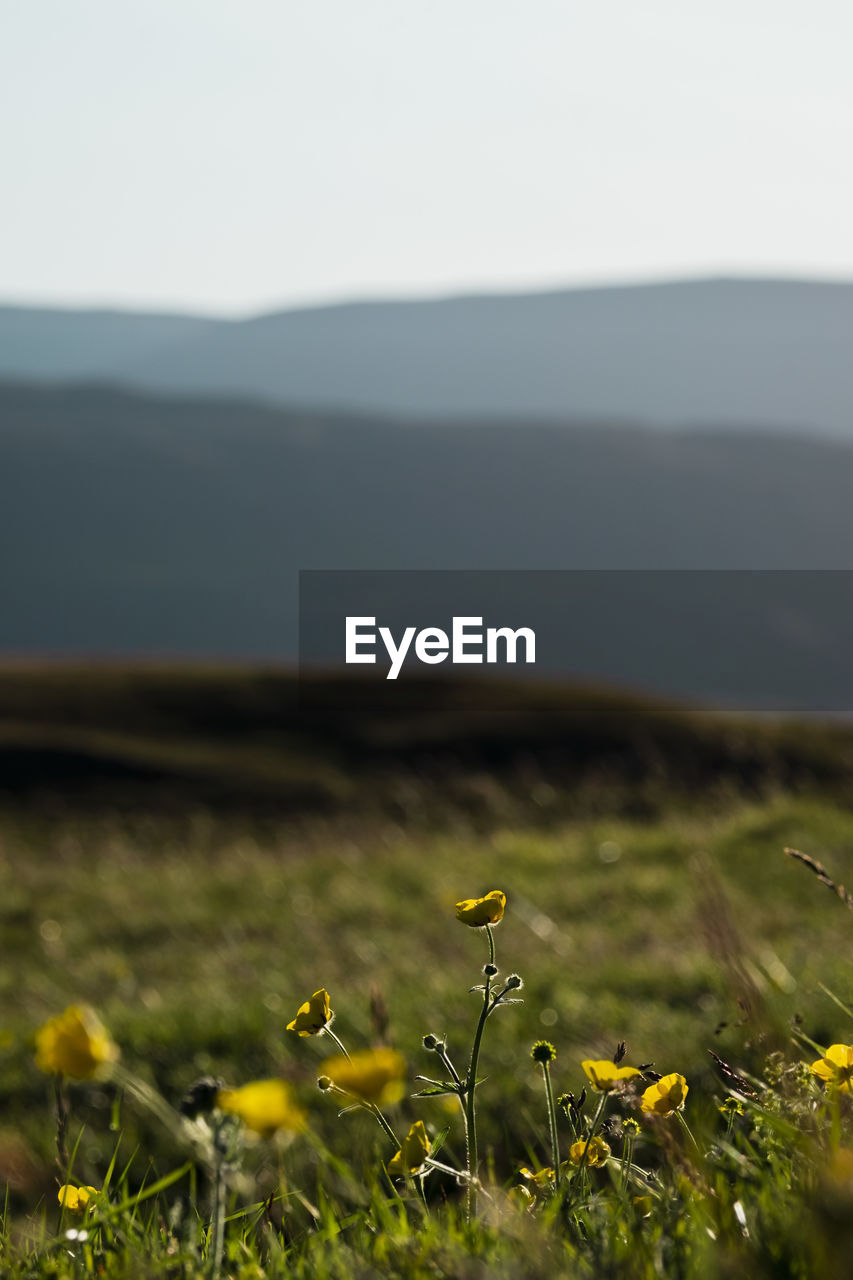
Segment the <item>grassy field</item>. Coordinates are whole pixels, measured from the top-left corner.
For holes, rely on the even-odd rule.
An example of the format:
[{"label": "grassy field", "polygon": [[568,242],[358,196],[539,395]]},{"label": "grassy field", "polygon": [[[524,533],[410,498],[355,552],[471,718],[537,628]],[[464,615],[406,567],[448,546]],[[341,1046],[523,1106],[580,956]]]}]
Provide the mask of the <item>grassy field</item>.
[{"label": "grassy field", "polygon": [[[820,859],[838,880],[849,879],[853,832],[846,782],[852,739],[845,731],[734,724],[632,703],[557,694],[547,712],[520,693],[499,707],[475,691],[465,715],[370,715],[351,704],[334,722],[334,689],[322,689],[309,725],[280,711],[292,693],[261,677],[117,672],[99,678],[37,670],[0,677],[0,739],[9,761],[0,834],[3,1020],[0,1048],[0,1177],[8,1186],[3,1274],[215,1275],[209,1162],[149,1199],[135,1199],[187,1162],[186,1138],[127,1090],[97,1080],[68,1086],[73,1182],[100,1187],[118,1150],[109,1204],[90,1215],[86,1246],[63,1235],[83,1224],[58,1210],[52,1084],[32,1063],[35,1028],[72,1002],[97,1008],[133,1075],[175,1107],[195,1079],[211,1074],[231,1086],[269,1077],[285,1079],[308,1119],[307,1132],[250,1143],[227,1187],[230,1223],[221,1275],[843,1275],[837,1223],[853,1205],[853,1188],[820,1180],[851,1141],[845,1096],[832,1111],[815,1083],[779,1066],[815,1058],[809,1046],[853,1041],[853,1019],[831,998],[850,999],[850,913],[782,850],[791,844]],[[427,1178],[425,1200],[383,1172],[394,1148],[365,1109],[347,1114],[315,1085],[329,1037],[298,1038],[284,1028],[311,991],[326,986],[346,1048],[391,1044],[407,1061],[409,1095],[441,1067],[421,1043],[426,1032],[445,1039],[454,1060],[465,1065],[480,1007],[486,937],[455,920],[454,903],[496,888],[507,892],[507,914],[494,931],[499,974],[520,973],[525,1001],[488,1019],[478,1075],[481,1197],[474,1223],[466,1223],[464,1186],[440,1168]],[[614,1154],[611,1170],[581,1170],[572,1187],[530,1209],[507,1196],[522,1168],[553,1164],[541,1073],[530,1047],[543,1037],[555,1045],[554,1092],[581,1094],[583,1059],[611,1059],[622,1040],[630,1063],[685,1075],[691,1087],[685,1112],[702,1151],[696,1154],[676,1123],[644,1130],[636,1160],[655,1177],[652,1216],[644,1220],[622,1184],[620,1125],[604,1130]],[[399,1137],[421,1118],[431,1138],[450,1126],[438,1161],[465,1169],[464,1130],[456,1098],[406,1098],[387,1111]],[[730,1088],[708,1049],[749,1075],[759,1099],[729,1136],[716,1108]],[[564,1155],[571,1142],[570,1117],[559,1115]],[[610,1110],[633,1115],[630,1097]]]}]

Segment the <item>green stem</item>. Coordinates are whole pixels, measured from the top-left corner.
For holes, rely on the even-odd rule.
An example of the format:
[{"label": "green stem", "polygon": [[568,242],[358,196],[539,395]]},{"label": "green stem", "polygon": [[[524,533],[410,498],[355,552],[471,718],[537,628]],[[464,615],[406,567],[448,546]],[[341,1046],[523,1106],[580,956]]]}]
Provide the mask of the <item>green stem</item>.
[{"label": "green stem", "polygon": [[559,1190],[560,1180],[560,1158],[556,1111],[553,1094],[549,1063],[543,1061],[542,1066],[545,1085],[553,1163],[555,1178],[555,1188]]},{"label": "green stem", "polygon": [[456,1085],[460,1087],[463,1085],[460,1077],[448,1054],[446,1047],[442,1050],[439,1050],[438,1055],[442,1063],[453,1079]]},{"label": "green stem", "polygon": [[211,1233],[211,1280],[218,1280],[220,1275],[224,1248],[224,1231],[226,1211],[226,1183],[223,1156],[219,1154],[214,1173],[213,1206],[213,1219]]},{"label": "green stem", "polygon": [[399,1140],[381,1111],[377,1105],[373,1103],[365,1103],[366,1107],[374,1116],[386,1134],[394,1144],[396,1150],[401,1150],[401,1144]]},{"label": "green stem", "polygon": [[459,1102],[463,1120],[466,1156],[466,1166],[470,1173],[470,1146],[468,1116],[465,1095],[465,1087],[445,1047],[437,1052],[441,1061],[457,1086],[456,1095]]},{"label": "green stem", "polygon": [[623,1143],[623,1147],[620,1176],[620,1190],[623,1194],[627,1191],[633,1159],[634,1139],[626,1136]]},{"label": "green stem", "polygon": [[340,1050],[342,1054],[346,1057],[348,1061],[351,1061],[349,1054],[342,1042],[333,1030],[330,1025],[324,1027],[323,1032],[331,1038]]},{"label": "green stem", "polygon": [[681,1111],[676,1111],[675,1114],[679,1123],[697,1152],[701,1151],[699,1145],[687,1123]]},{"label": "green stem", "polygon": [[56,1140],[57,1162],[62,1183],[66,1183],[69,1175],[69,1159],[67,1147],[67,1133],[69,1117],[69,1109],[64,1077],[58,1074],[55,1079],[56,1133]]},{"label": "green stem", "polygon": [[[468,1175],[467,1208],[467,1216],[469,1223],[476,1212],[476,1181],[478,1174],[478,1143],[476,1127],[476,1085],[478,1061],[484,1028],[490,1009],[491,976],[486,974],[484,987],[483,1002],[473,1042],[466,1083],[466,1097],[465,1101]],[[495,966],[495,947],[491,925],[485,926],[489,947],[489,965]]]}]

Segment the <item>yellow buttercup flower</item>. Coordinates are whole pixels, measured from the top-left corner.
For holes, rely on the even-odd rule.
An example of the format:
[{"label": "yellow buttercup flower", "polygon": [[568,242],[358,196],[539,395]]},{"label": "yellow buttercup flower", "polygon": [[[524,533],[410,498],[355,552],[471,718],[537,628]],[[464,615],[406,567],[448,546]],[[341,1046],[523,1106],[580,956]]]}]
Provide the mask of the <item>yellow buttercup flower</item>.
[{"label": "yellow buttercup flower", "polygon": [[321,988],[312,995],[309,1000],[300,1006],[295,1017],[287,1026],[287,1030],[294,1031],[300,1036],[305,1037],[320,1033],[331,1021],[333,1016],[330,1007],[330,997],[325,989]]},{"label": "yellow buttercup flower", "polygon": [[823,1058],[817,1060],[811,1064],[810,1071],[828,1084],[833,1086],[840,1092],[850,1092],[853,1078],[853,1045],[834,1044],[827,1049]]},{"label": "yellow buttercup flower", "polygon": [[84,1079],[91,1078],[118,1058],[120,1052],[93,1010],[87,1006],[70,1006],[62,1013],[50,1019],[36,1033],[36,1064],[44,1073]]},{"label": "yellow buttercup flower", "polygon": [[584,1060],[581,1064],[582,1068],[593,1086],[597,1091],[604,1092],[615,1089],[619,1084],[640,1074],[637,1069],[627,1066],[620,1066],[611,1061],[603,1060]]},{"label": "yellow buttercup flower", "polygon": [[498,923],[503,917],[506,905],[506,896],[502,891],[494,890],[480,898],[463,900],[456,904],[456,918],[470,927],[483,927],[487,925]]},{"label": "yellow buttercup flower", "polygon": [[[519,1171],[519,1176],[524,1180],[524,1184],[514,1189],[526,1194],[528,1202],[532,1197],[539,1198],[549,1195],[554,1189],[556,1184],[554,1168],[550,1167],[545,1167],[535,1172],[527,1167],[522,1167]],[[564,1174],[570,1162],[566,1161],[560,1164],[561,1174]]]},{"label": "yellow buttercup flower", "polygon": [[672,1073],[663,1077],[644,1091],[641,1106],[642,1111],[656,1114],[662,1116],[667,1116],[683,1108],[689,1087],[684,1076],[676,1073]]},{"label": "yellow buttercup flower", "polygon": [[611,1153],[610,1147],[601,1137],[595,1136],[588,1141],[583,1138],[570,1146],[569,1155],[572,1163],[576,1165],[583,1163],[589,1167],[599,1167],[603,1166]]},{"label": "yellow buttercup flower", "polygon": [[[522,1211],[528,1210],[533,1206],[535,1198],[533,1193],[527,1187],[522,1184],[518,1184],[509,1189],[508,1195],[509,1202],[517,1209]],[[531,1172],[528,1170],[521,1170],[519,1175],[524,1176]]]},{"label": "yellow buttercup flower", "polygon": [[75,1186],[68,1183],[59,1188],[58,1195],[58,1200],[61,1206],[73,1212],[83,1213],[89,1205],[92,1197],[99,1194],[99,1189],[92,1186]]},{"label": "yellow buttercup flower", "polygon": [[330,1077],[334,1085],[364,1102],[381,1105],[389,1105],[400,1100],[404,1094],[406,1065],[401,1055],[389,1047],[355,1053],[349,1058],[343,1055],[332,1057],[321,1063],[319,1075]]},{"label": "yellow buttercup flower", "polygon": [[401,1148],[388,1163],[389,1172],[400,1174],[414,1174],[422,1168],[430,1151],[430,1144],[423,1121],[419,1120],[412,1125],[402,1143]]},{"label": "yellow buttercup flower", "polygon": [[252,1082],[235,1089],[222,1089],[217,1092],[216,1104],[223,1111],[238,1116],[249,1129],[267,1137],[279,1129],[300,1133],[305,1127],[305,1114],[294,1102],[289,1089],[283,1080],[270,1079]]}]

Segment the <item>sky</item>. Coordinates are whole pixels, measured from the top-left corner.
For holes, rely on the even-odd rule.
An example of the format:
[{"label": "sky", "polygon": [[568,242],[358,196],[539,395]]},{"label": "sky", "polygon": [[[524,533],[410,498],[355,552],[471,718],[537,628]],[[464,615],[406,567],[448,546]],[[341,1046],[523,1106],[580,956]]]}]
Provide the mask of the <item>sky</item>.
[{"label": "sky", "polygon": [[717,274],[778,274],[853,279],[853,78],[849,71],[853,8],[846,0],[340,0],[0,0],[0,299],[17,302],[175,309],[239,315],[280,306],[362,297],[416,296]]}]

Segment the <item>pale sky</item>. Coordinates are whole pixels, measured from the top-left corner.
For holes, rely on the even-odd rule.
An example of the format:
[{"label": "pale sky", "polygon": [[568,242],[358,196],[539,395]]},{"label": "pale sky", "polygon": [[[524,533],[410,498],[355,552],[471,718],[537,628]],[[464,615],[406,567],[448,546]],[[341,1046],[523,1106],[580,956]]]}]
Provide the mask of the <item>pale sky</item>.
[{"label": "pale sky", "polygon": [[724,272],[853,278],[853,74],[853,7],[848,0],[272,0],[0,0],[0,301],[182,308],[235,314],[308,301],[533,287]]}]

